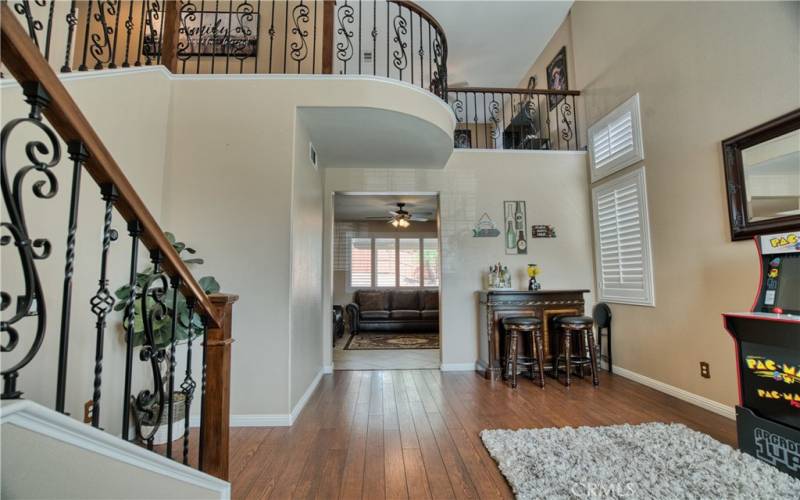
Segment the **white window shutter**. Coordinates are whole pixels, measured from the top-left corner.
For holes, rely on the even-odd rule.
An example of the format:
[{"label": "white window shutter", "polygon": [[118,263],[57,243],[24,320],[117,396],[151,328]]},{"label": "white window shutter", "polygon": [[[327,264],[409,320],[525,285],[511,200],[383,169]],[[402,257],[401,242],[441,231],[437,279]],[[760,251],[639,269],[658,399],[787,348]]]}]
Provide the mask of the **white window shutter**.
[{"label": "white window shutter", "polygon": [[613,173],[644,159],[641,124],[638,93],[588,128],[588,133],[592,183]]},{"label": "white window shutter", "polygon": [[592,189],[595,235],[595,247],[598,293],[600,301],[654,306],[652,262],[647,205],[644,166],[625,175],[598,185]]},{"label": "white window shutter", "polygon": [[372,247],[370,238],[352,238],[350,248],[349,286],[352,288],[366,288],[372,286],[373,261],[372,256]]}]

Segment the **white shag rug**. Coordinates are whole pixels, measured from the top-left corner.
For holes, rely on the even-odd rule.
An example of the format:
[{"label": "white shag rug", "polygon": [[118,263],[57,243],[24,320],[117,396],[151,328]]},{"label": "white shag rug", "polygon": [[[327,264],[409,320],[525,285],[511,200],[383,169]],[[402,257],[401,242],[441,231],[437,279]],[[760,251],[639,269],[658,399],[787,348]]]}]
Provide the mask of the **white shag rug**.
[{"label": "white shag rug", "polygon": [[611,498],[646,499],[800,499],[800,481],[754,458],[699,432],[694,431],[680,424],[647,423],[639,425],[620,425],[601,427],[558,428],[507,430],[483,430],[480,436],[519,499]]}]

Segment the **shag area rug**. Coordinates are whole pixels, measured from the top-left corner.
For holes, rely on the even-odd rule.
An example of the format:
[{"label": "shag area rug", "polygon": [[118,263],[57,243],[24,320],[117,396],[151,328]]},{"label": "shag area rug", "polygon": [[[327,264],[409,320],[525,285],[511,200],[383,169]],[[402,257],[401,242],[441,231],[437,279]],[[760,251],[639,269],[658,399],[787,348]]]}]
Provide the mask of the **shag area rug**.
[{"label": "shag area rug", "polygon": [[361,333],[351,336],[344,348],[346,350],[373,350],[396,349],[439,349],[439,335],[434,333],[424,334],[418,334],[368,333]]},{"label": "shag area rug", "polygon": [[509,430],[483,430],[480,436],[519,499],[609,498],[648,499],[800,499],[800,481],[752,457],[680,424],[647,423],[639,425],[620,425],[601,427],[557,428]]}]

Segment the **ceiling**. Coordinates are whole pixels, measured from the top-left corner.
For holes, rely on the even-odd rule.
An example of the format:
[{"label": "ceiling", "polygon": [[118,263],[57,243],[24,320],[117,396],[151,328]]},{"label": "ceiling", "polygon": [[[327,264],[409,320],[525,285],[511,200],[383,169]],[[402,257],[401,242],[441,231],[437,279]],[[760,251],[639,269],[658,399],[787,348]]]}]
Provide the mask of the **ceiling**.
[{"label": "ceiling", "polygon": [[419,4],[435,17],[445,30],[448,42],[448,84],[467,82],[470,87],[484,86],[515,87],[543,50],[565,18],[573,2],[569,1],[443,0],[417,0]]},{"label": "ceiling", "polygon": [[438,201],[436,195],[407,195],[403,194],[391,195],[357,195],[337,194],[334,198],[334,219],[342,221],[362,221],[372,217],[389,217],[389,210],[397,210],[397,202],[406,202],[405,210],[410,212],[412,216],[419,215],[434,220],[438,209]]}]

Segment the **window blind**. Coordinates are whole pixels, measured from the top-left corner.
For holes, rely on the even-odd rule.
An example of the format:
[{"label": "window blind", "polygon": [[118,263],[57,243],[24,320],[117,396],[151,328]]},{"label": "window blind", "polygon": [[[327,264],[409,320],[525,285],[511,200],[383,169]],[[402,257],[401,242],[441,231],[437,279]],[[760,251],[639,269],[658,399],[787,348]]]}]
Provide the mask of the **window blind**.
[{"label": "window blind", "polygon": [[395,254],[395,246],[396,240],[393,238],[375,238],[375,245],[376,275],[376,286],[381,287],[392,287],[397,286],[397,266]]},{"label": "window blind", "polygon": [[427,238],[423,240],[423,259],[424,285],[428,287],[439,286],[439,250],[438,239],[434,238]]},{"label": "window blind", "polygon": [[592,180],[595,181],[644,159],[641,137],[641,129],[639,113],[639,100],[637,94],[591,126],[588,131],[590,159]]},{"label": "window blind", "polygon": [[599,296],[603,301],[650,305],[654,305],[653,298],[652,270],[649,229],[647,214],[644,168],[640,168],[624,176],[596,186],[593,190],[594,215]]},{"label": "window blind", "polygon": [[371,238],[352,238],[350,249],[350,287],[370,287],[372,282],[372,259]]},{"label": "window blind", "polygon": [[404,287],[417,287],[421,286],[420,260],[420,238],[404,238],[399,240],[398,253],[399,286]]}]

